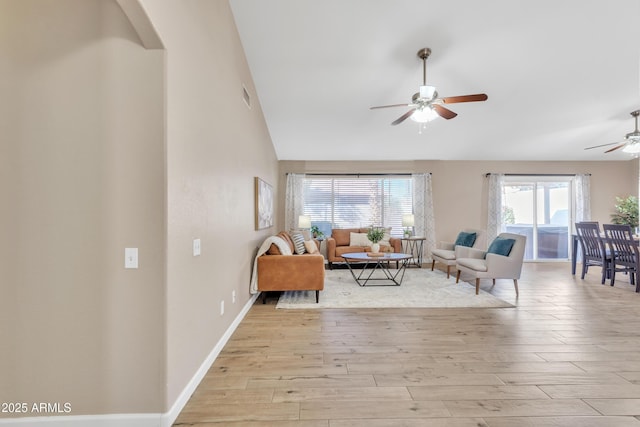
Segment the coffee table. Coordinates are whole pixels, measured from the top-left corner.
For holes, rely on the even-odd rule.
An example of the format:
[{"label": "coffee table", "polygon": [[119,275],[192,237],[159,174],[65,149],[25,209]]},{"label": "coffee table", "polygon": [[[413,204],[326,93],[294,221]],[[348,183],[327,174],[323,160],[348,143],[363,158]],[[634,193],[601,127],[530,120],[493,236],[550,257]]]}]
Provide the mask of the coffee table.
[{"label": "coffee table", "polygon": [[[412,255],[401,253],[385,253],[381,256],[371,256],[365,251],[360,253],[351,253],[343,254],[342,257],[345,261],[354,279],[359,286],[366,286],[369,281],[383,281],[382,286],[399,286],[401,285],[408,262],[412,259]],[[353,266],[355,264],[361,264],[365,264],[357,275]],[[390,268],[390,262],[396,262],[397,267],[394,274]],[[375,271],[381,271],[384,277],[374,277]],[[369,264],[373,267],[368,269]]]}]

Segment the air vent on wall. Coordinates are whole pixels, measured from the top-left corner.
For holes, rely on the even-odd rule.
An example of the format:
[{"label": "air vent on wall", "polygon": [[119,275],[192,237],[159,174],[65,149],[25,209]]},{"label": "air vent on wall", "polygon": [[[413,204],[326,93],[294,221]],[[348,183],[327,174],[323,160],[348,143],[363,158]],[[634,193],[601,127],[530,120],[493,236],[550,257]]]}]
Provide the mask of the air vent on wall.
[{"label": "air vent on wall", "polygon": [[249,94],[249,93],[244,85],[242,85],[243,97],[243,99],[246,105],[250,108],[251,108],[251,98]]}]

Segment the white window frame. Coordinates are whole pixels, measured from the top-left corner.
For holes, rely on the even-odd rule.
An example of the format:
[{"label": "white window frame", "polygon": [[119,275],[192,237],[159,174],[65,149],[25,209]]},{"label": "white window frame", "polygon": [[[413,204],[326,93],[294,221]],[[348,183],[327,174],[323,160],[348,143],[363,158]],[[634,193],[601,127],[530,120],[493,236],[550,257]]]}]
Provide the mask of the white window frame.
[{"label": "white window frame", "polygon": [[[533,193],[536,195],[533,200],[533,212],[532,237],[533,235],[532,250],[533,258],[526,261],[529,262],[567,262],[571,256],[572,232],[572,225],[575,221],[576,200],[576,191],[575,187],[576,183],[575,175],[542,175],[528,174],[526,175],[505,175],[503,179],[503,195],[504,193],[504,186],[517,184],[528,185],[533,185]],[[537,192],[539,182],[568,182],[568,197],[567,204],[569,211],[568,215],[567,234],[567,258],[562,258],[552,259],[546,258],[542,259],[538,258],[538,247],[537,230],[538,226],[537,209],[537,205],[538,201]],[[503,231],[506,224],[502,224]]]}]

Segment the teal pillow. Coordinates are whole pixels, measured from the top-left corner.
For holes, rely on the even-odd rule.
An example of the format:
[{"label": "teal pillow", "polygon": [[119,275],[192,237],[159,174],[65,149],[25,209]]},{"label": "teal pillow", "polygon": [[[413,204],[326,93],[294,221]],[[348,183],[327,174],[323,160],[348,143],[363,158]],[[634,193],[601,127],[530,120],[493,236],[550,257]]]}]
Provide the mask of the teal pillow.
[{"label": "teal pillow", "polygon": [[475,232],[471,233],[465,232],[460,232],[454,244],[454,245],[458,245],[468,247],[473,247],[474,244],[477,236]]},{"label": "teal pillow", "polygon": [[511,251],[514,244],[516,240],[509,238],[505,238],[497,237],[490,245],[486,253],[492,253],[505,256],[508,256]]}]

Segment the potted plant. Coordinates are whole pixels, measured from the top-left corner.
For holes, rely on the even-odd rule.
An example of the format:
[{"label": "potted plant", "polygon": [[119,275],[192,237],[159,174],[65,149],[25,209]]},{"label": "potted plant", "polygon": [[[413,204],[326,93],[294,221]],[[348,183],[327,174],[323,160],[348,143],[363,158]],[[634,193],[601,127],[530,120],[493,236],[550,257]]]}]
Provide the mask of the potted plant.
[{"label": "potted plant", "polygon": [[616,197],[615,213],[610,216],[613,224],[623,224],[630,225],[634,230],[638,227],[639,221],[638,222],[639,214],[638,198],[634,196],[629,196],[626,198]]},{"label": "potted plant", "polygon": [[385,228],[375,227],[372,226],[367,233],[367,238],[372,242],[371,251],[374,253],[378,253],[380,249],[379,242],[384,238]]},{"label": "potted plant", "polygon": [[318,239],[320,240],[324,237],[324,233],[315,225],[312,225],[310,229],[311,232],[313,237]]}]

